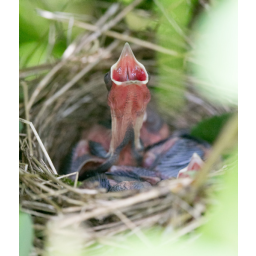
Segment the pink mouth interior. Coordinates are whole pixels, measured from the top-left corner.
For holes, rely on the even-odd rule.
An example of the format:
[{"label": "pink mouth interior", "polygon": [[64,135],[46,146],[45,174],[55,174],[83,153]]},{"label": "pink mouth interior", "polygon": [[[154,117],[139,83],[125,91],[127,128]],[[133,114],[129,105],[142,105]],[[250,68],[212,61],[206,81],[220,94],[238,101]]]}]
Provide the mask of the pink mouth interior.
[{"label": "pink mouth interior", "polygon": [[141,81],[145,81],[147,78],[147,76],[143,68],[140,66],[138,64],[133,57],[134,56],[130,56],[127,54],[121,58],[112,73],[112,79],[113,79],[119,82],[132,81],[136,80]]}]

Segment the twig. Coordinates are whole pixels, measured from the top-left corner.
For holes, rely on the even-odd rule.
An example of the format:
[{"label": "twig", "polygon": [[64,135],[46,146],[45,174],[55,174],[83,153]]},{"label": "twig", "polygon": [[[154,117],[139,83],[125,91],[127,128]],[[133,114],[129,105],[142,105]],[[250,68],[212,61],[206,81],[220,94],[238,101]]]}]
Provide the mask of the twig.
[{"label": "twig", "polygon": [[[179,58],[184,58],[183,54],[176,52],[178,51],[171,50],[155,44],[134,37],[128,36],[130,35],[121,34],[117,32],[109,30],[105,31],[100,32],[107,36],[121,40],[127,42],[133,43],[146,48],[160,52]],[[82,22],[75,20],[73,25],[92,31],[97,31],[98,27],[94,25],[88,23]],[[57,20],[63,22],[69,22],[65,19],[58,17],[55,13],[47,12],[48,15],[44,15],[43,17],[49,19]]]},{"label": "twig", "polygon": [[[30,119],[29,114],[28,99],[28,95],[27,84],[25,82],[21,82],[22,86],[23,86],[24,98],[25,117],[29,122]],[[26,125],[27,129],[27,132],[29,144],[30,156],[33,156],[33,150],[32,146],[31,131],[29,125],[29,124]]]},{"label": "twig", "polygon": [[[71,173],[57,177],[57,179],[60,179],[74,175],[76,175],[77,177],[78,172],[74,172],[72,173]],[[42,182],[42,184],[48,184],[54,181],[50,180],[47,180],[47,181]],[[46,165],[45,167],[47,167]]]},{"label": "twig", "polygon": [[40,92],[48,83],[53,76],[66,64],[67,60],[63,60],[53,67],[51,70],[40,82],[33,93],[32,94],[28,103],[28,108],[31,108],[36,98]]},{"label": "twig", "polygon": [[185,235],[199,227],[206,223],[208,220],[206,218],[202,217],[199,219],[197,219],[191,222],[183,228],[177,231],[176,235],[170,239],[169,239],[165,242],[160,245],[163,246],[170,243],[171,242],[176,240],[180,237]]},{"label": "twig", "polygon": [[72,113],[82,105],[85,103],[86,103],[92,100],[92,97],[88,95],[87,95],[81,99],[77,102],[68,108],[64,111],[62,112],[61,117],[64,118],[71,114]]},{"label": "twig", "polygon": [[95,66],[104,58],[113,50],[116,48],[119,42],[119,41],[116,40],[112,43],[104,50],[103,51],[94,62],[89,64],[77,74],[67,83],[58,91],[50,98],[45,102],[45,106],[49,106],[52,103],[59,97],[69,89],[75,84],[87,73]]},{"label": "twig", "polygon": [[136,234],[147,247],[151,247],[150,243],[149,242],[141,230],[128,218],[120,211],[116,210],[115,213],[126,226],[132,230],[134,234]]},{"label": "twig", "polygon": [[[90,33],[86,33],[80,40],[80,42],[77,46],[77,39],[75,39],[74,43],[71,44],[64,52],[62,57],[65,58],[71,57],[74,54],[80,52],[84,45],[85,45],[98,38],[100,35],[99,31],[96,31],[96,32],[90,35],[87,35]],[[102,17],[97,21],[95,25],[98,27],[102,27],[105,22],[113,15],[115,14],[119,7],[119,4],[115,3],[111,5]],[[74,17],[73,19],[73,26],[74,24]]]},{"label": "twig", "polygon": [[20,78],[25,78],[32,75],[39,73],[45,72],[52,68],[53,66],[57,64],[58,63],[49,64],[49,63],[47,64],[43,64],[27,68],[26,68],[19,70],[19,78],[22,79]]},{"label": "twig", "polygon": [[[47,172],[46,175],[50,176],[50,177],[53,181],[58,183],[59,184],[63,187],[69,189],[69,190],[78,194],[86,194],[93,195],[98,193],[98,191],[97,190],[89,189],[80,189],[72,187],[66,184],[60,180],[52,174],[49,172]],[[33,160],[39,165],[41,165],[39,161],[34,157],[33,156]]]},{"label": "twig", "polygon": [[77,223],[83,221],[84,221],[93,217],[109,213],[122,208],[127,207],[133,204],[135,204],[158,197],[169,192],[169,188],[159,188],[157,189],[153,189],[149,191],[124,199],[112,202],[110,202],[108,206],[100,207],[90,212],[88,212],[75,216],[68,217],[62,221],[62,226],[64,227],[69,225],[73,223]]},{"label": "twig", "polygon": [[44,153],[47,160],[50,166],[54,173],[55,174],[57,175],[57,172],[47,152],[37,132],[32,122],[30,122],[21,118],[18,119],[24,123],[29,124],[38,142],[40,146],[40,147]]},{"label": "twig", "polygon": [[192,46],[192,42],[191,41],[185,34],[174,19],[172,18],[170,14],[168,15],[165,10],[163,6],[158,0],[154,0],[155,4],[157,5],[164,15],[168,21],[179,35],[182,36],[189,45]]},{"label": "twig", "polygon": [[52,170],[48,168],[48,167],[43,160],[44,159],[40,159],[40,161],[45,169],[49,172],[53,173],[54,174]]},{"label": "twig", "polygon": [[56,212],[55,208],[51,205],[39,202],[27,201],[25,200],[21,202],[21,205],[24,206],[31,208],[31,209],[44,211],[52,213],[56,213]]},{"label": "twig", "polygon": [[[39,193],[39,191],[38,187],[43,188],[45,188],[45,186],[40,184],[41,183],[38,183],[31,179],[27,180],[23,177],[23,181],[29,188],[30,186],[30,189],[36,193]],[[59,213],[61,213],[61,208],[55,203],[50,199],[48,198],[44,198],[44,200],[51,204],[56,210]],[[47,190],[51,192],[54,191],[46,187],[46,191]],[[36,185],[37,186],[32,186],[32,184]]]},{"label": "twig", "polygon": [[52,191],[48,193],[42,193],[35,196],[34,195],[30,197],[34,198],[32,199],[34,200],[43,199],[54,196],[58,196],[62,194],[64,194],[68,192],[68,189],[61,189],[63,190],[53,191]]},{"label": "twig", "polygon": [[47,219],[50,219],[52,216],[48,214],[45,214],[35,211],[22,208],[22,211],[29,214],[40,217]]},{"label": "twig", "polygon": [[80,172],[76,172],[76,175],[74,184],[74,188],[78,187],[77,186],[78,179],[79,173]]}]

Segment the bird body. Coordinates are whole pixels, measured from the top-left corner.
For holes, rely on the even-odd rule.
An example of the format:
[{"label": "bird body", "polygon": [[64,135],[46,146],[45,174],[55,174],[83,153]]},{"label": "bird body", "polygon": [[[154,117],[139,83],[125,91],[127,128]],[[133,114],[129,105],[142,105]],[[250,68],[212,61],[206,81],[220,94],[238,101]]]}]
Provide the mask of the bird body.
[{"label": "bird body", "polygon": [[149,77],[145,68],[141,63],[137,61],[128,43],[126,43],[118,61],[111,67],[110,71],[105,75],[104,79],[108,92],[108,104],[110,108],[111,116],[111,130],[100,125],[95,125],[89,130],[84,132],[81,139],[71,152],[70,162],[69,167],[67,172],[79,172],[79,179],[84,181],[82,186],[86,188],[104,188],[107,192],[120,191],[130,189],[145,189],[155,185],[163,179],[182,177],[186,171],[195,168],[200,168],[203,164],[197,159],[205,159],[209,150],[209,144],[188,136],[170,136],[170,132],[168,127],[157,113],[152,106],[147,107],[151,97],[147,85]]},{"label": "bird body", "polygon": [[209,153],[210,149],[210,145],[207,143],[187,135],[180,136],[173,136],[154,145],[147,149],[144,155],[143,163],[143,167],[153,170],[161,174],[161,179],[167,179],[172,177],[177,178],[179,171],[188,166],[192,158],[195,153],[202,159],[206,159]]}]

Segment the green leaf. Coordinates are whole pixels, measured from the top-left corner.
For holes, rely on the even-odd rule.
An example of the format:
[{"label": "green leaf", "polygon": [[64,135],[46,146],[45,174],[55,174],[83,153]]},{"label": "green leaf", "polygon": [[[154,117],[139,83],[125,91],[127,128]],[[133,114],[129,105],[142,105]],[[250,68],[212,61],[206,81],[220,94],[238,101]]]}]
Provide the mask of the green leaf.
[{"label": "green leaf", "polygon": [[23,0],[19,1],[19,44],[21,45],[24,43],[33,41],[37,41],[41,40],[41,36],[45,34],[48,30],[49,25],[49,21],[41,17],[36,13],[35,8],[40,8],[44,9],[45,5],[44,5],[43,1],[36,1]]},{"label": "green leaf", "polygon": [[212,144],[215,140],[219,134],[221,130],[227,121],[231,116],[230,112],[219,116],[215,116],[204,120],[198,123],[196,126],[192,127],[191,131],[191,135],[204,140]]},{"label": "green leaf", "polygon": [[156,25],[156,22],[152,21],[152,18],[143,10],[135,10],[130,12],[126,15],[125,20],[129,29],[133,30],[134,31],[142,31],[147,29],[151,27],[153,27],[153,25]]},{"label": "green leaf", "polygon": [[19,214],[19,255],[21,256],[25,256],[29,255],[29,253],[32,247],[33,235],[32,223],[31,216],[28,214],[20,211]]},{"label": "green leaf", "polygon": [[37,65],[43,63],[45,59],[47,47],[47,41],[42,41],[40,42],[34,41],[30,42],[24,43],[20,46],[20,52],[19,50],[20,58],[20,67],[31,66]]}]

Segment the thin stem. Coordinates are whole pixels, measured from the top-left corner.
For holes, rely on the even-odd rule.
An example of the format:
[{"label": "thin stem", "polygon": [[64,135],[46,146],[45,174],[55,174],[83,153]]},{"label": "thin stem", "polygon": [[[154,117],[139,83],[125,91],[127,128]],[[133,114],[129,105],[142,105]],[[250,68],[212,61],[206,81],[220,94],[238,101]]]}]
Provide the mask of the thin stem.
[{"label": "thin stem", "polygon": [[197,175],[194,182],[193,181],[193,186],[197,189],[202,186],[205,182],[211,169],[214,164],[219,158],[221,154],[236,138],[238,131],[238,114],[234,114],[225,126],[213,147],[213,149],[203,168]]},{"label": "thin stem", "polygon": [[[27,84],[25,82],[21,82],[23,87],[24,96],[24,100],[25,116],[26,120],[30,120],[29,112],[28,99],[28,93]],[[32,143],[31,132],[29,124],[26,124],[27,130],[27,134],[29,142],[29,146],[30,156],[33,156],[33,150]]]}]

